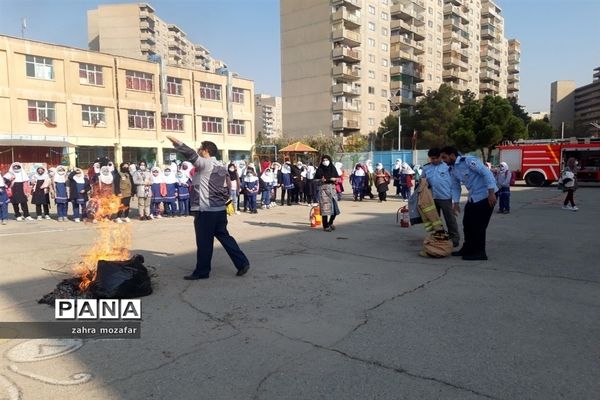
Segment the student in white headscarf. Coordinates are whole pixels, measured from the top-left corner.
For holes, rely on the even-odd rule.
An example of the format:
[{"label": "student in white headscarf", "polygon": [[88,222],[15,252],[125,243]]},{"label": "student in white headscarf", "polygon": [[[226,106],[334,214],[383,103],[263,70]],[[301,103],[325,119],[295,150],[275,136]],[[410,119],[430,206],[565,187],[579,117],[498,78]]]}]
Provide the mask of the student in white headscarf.
[{"label": "student in white headscarf", "polygon": [[275,180],[272,172],[270,168],[266,168],[261,175],[260,187],[262,195],[261,196],[262,209],[271,209],[271,193]]},{"label": "student in white headscarf", "polygon": [[69,199],[72,203],[73,209],[74,222],[78,223],[81,222],[81,218],[85,219],[87,217],[86,208],[86,204],[88,201],[88,195],[91,189],[90,181],[87,175],[79,168],[77,168],[68,175],[69,186]]},{"label": "student in white headscarf", "polygon": [[166,188],[162,172],[159,167],[153,167],[151,170],[152,180],[151,191],[152,195],[151,210],[151,218],[162,218],[160,211],[160,205],[163,201],[163,197],[166,193]]},{"label": "student in white headscarf", "polygon": [[50,177],[45,167],[39,166],[36,169],[34,174],[31,179],[32,187],[32,202],[36,207],[37,220],[42,220],[43,218],[50,220],[51,218],[49,214],[51,181]]},{"label": "student in white headscarf", "polygon": [[52,182],[54,190],[55,198],[55,202],[57,206],[57,221],[62,222],[67,222],[68,200],[68,196],[67,175],[66,168],[60,164],[55,170],[55,172],[52,178]]},{"label": "student in white headscarf", "polygon": [[[10,200],[13,205],[15,216],[17,221],[21,221],[25,220],[29,221],[33,221],[33,219],[30,215],[28,208],[28,197],[30,193],[30,189],[29,178],[22,165],[20,162],[14,162],[9,168],[8,172],[4,176],[5,183],[12,193]],[[22,210],[23,214],[21,214],[20,209]]]},{"label": "student in white headscarf", "polygon": [[510,213],[510,185],[512,177],[512,173],[509,168],[507,162],[501,162],[498,171],[496,175],[496,182],[498,187],[498,191],[496,194],[499,199],[499,208],[498,213],[506,214]]},{"label": "student in white headscarf", "polygon": [[394,187],[396,187],[396,197],[400,197],[401,195],[401,191],[402,185],[401,180],[402,160],[400,159],[396,159],[394,166],[392,170],[392,174],[394,182],[393,183]]},{"label": "student in white headscarf", "polygon": [[163,171],[163,177],[166,189],[165,197],[164,195],[163,199],[164,211],[166,217],[175,217],[177,213],[176,193],[177,189],[177,179],[175,175],[176,173],[172,166],[166,166]]}]

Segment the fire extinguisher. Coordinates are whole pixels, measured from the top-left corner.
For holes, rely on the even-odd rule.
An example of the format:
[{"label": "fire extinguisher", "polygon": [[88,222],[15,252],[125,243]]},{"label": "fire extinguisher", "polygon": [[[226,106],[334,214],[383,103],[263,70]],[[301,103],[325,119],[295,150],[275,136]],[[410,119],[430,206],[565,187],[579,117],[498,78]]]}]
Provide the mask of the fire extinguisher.
[{"label": "fire extinguisher", "polygon": [[321,226],[322,222],[322,217],[320,213],[320,208],[319,205],[311,207],[309,214],[309,217],[310,225],[312,228]]},{"label": "fire extinguisher", "polygon": [[406,205],[397,210],[397,223],[399,223],[401,227],[405,228],[409,228],[410,226],[410,220],[408,207]]}]

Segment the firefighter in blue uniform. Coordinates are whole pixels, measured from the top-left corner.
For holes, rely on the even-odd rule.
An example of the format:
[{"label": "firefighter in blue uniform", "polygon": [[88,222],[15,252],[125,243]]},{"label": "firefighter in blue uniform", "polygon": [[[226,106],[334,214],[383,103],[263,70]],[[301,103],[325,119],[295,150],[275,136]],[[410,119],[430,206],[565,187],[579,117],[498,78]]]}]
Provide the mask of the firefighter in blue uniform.
[{"label": "firefighter in blue uniform", "polygon": [[443,161],[450,166],[450,172],[452,180],[452,201],[454,205],[454,211],[458,214],[460,210],[461,183],[468,189],[468,199],[464,211],[463,221],[464,243],[461,249],[452,253],[456,256],[461,256],[465,260],[488,260],[485,247],[487,227],[496,203],[496,195],[497,187],[495,179],[492,173],[477,157],[463,156],[459,154],[456,148],[448,146],[441,149],[440,154]]}]

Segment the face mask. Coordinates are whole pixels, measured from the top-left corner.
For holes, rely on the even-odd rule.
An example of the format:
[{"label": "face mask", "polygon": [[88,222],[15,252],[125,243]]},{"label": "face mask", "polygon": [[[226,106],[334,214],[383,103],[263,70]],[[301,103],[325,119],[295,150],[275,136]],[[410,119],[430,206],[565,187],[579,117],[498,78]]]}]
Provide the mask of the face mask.
[{"label": "face mask", "polygon": [[229,168],[230,173],[231,172],[235,172],[235,168]]},{"label": "face mask", "polygon": [[13,168],[14,172],[19,172],[21,171],[21,167],[15,167]]},{"label": "face mask", "polygon": [[57,174],[62,175],[66,174],[65,173],[65,171],[61,169],[62,170],[57,170]]},{"label": "face mask", "polygon": [[129,167],[127,166],[123,166],[121,169],[122,172],[127,172],[129,171]]},{"label": "face mask", "polygon": [[168,176],[172,173],[169,171],[165,171],[164,174],[166,176]]},{"label": "face mask", "polygon": [[382,167],[379,166],[375,168],[378,170],[382,170]]},{"label": "face mask", "polygon": [[323,166],[328,167],[330,165],[330,161],[326,160],[325,160],[322,162]]},{"label": "face mask", "polygon": [[141,171],[145,171],[146,170],[146,166],[144,165],[140,165],[139,168]]},{"label": "face mask", "polygon": [[37,174],[40,175],[42,175],[44,172],[44,170],[39,169],[38,171],[37,169]]}]

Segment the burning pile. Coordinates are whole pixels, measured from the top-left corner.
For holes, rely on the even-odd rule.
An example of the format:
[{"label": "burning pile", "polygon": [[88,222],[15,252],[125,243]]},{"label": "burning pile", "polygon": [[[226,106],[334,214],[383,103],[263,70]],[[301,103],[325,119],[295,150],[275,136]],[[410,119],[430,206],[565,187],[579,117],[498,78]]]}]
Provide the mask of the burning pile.
[{"label": "burning pile", "polygon": [[101,197],[96,197],[90,200],[89,208],[96,223],[96,241],[83,260],[74,267],[75,277],[61,281],[55,290],[42,298],[38,302],[53,305],[56,298],[131,298],[149,295],[152,291],[151,283],[148,271],[144,265],[144,258],[140,255],[132,256],[129,250],[131,243],[131,233],[129,224],[116,224],[109,218],[119,210],[120,204],[120,197],[113,195]]}]

